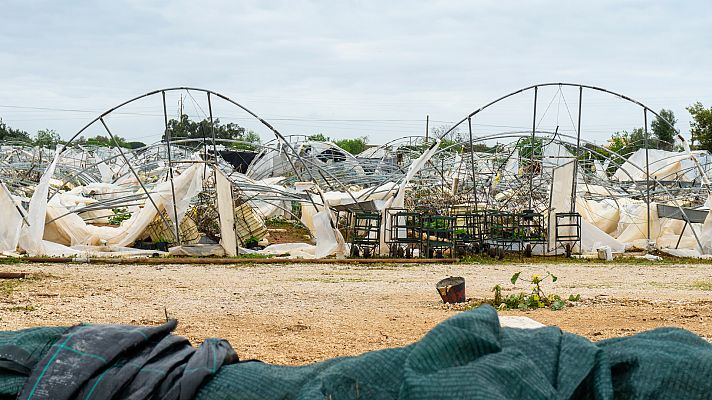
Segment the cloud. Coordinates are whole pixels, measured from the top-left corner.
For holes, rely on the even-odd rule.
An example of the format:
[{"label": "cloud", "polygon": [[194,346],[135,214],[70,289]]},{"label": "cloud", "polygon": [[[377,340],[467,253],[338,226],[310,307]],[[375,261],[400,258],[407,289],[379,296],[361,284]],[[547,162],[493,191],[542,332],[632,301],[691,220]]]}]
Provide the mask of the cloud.
[{"label": "cloud", "polygon": [[[427,113],[436,120],[452,121],[508,91],[543,81],[571,81],[600,85],[635,97],[657,108],[672,108],[679,117],[681,129],[688,127],[684,107],[697,100],[710,105],[712,86],[707,72],[712,56],[706,49],[712,37],[706,18],[712,8],[708,2],[637,1],[567,2],[541,1],[516,2],[484,1],[388,2],[366,1],[191,1],[157,2],[132,0],[109,2],[34,2],[12,1],[4,5],[0,37],[0,105],[102,110],[154,88],[188,85],[213,89],[245,102],[263,116],[294,116],[307,119],[411,120],[398,126],[388,122],[349,123],[310,121],[274,124],[289,133],[325,132],[335,137],[369,133],[374,141],[385,141],[407,133],[422,134],[419,122]],[[82,126],[84,114],[25,112],[0,107],[0,116],[13,125],[30,131],[53,126],[66,136]],[[609,106],[591,105],[586,114],[596,126],[612,125],[595,133],[603,141],[606,130],[630,128],[639,123],[636,114],[621,111],[625,118],[612,118],[618,103]],[[501,119],[527,119],[531,111],[524,107],[503,111]]]}]

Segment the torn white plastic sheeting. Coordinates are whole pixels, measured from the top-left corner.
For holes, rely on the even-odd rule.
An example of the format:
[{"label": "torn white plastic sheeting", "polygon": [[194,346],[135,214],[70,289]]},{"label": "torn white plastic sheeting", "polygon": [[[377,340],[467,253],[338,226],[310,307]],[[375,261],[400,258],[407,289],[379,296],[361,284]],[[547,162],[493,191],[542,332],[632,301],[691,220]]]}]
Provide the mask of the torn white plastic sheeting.
[{"label": "torn white plastic sheeting", "polygon": [[614,253],[621,253],[625,252],[625,244],[606,233],[584,219],[581,219],[581,249],[583,253],[597,253],[598,248],[606,246],[610,247],[611,251]]},{"label": "torn white plastic sheeting", "polygon": [[323,258],[335,253],[337,249],[338,245],[334,232],[334,230],[331,226],[331,222],[328,211],[320,211],[314,215],[313,220],[315,231],[316,244],[315,255],[316,258]]},{"label": "torn white plastic sheeting", "polygon": [[102,183],[108,183],[112,182],[114,173],[113,172],[111,168],[105,163],[101,162],[97,164],[97,167],[100,173]]},{"label": "torn white plastic sheeting", "polygon": [[403,208],[406,188],[410,181],[425,165],[439,149],[440,139],[437,139],[431,146],[431,147],[418,157],[409,167],[406,175],[399,187],[397,193],[394,197],[390,207],[395,208]]},{"label": "torn white plastic sheeting", "polygon": [[594,167],[596,176],[601,179],[606,183],[609,179],[606,173],[606,170],[608,163],[609,160],[606,160],[606,166],[603,165],[600,160],[594,160]]},{"label": "torn white plastic sheeting", "polygon": [[507,160],[505,164],[504,170],[510,175],[518,175],[519,169],[519,153],[518,149],[515,149]]},{"label": "torn white plastic sheeting", "polygon": [[237,242],[235,230],[234,205],[232,194],[232,187],[230,182],[220,169],[216,169],[216,189],[221,239],[220,243],[228,256],[236,256],[238,252],[237,247]]},{"label": "torn white plastic sheeting", "polygon": [[[318,205],[322,204],[322,199],[328,203],[329,207],[340,205],[354,204],[354,198],[361,202],[366,201],[373,201],[378,210],[382,210],[387,206],[387,202],[383,199],[391,199],[396,193],[397,184],[393,182],[387,182],[375,188],[368,188],[348,193],[335,191],[323,192],[321,196],[312,194],[310,195],[314,203]],[[300,221],[313,235],[317,231],[314,222],[314,217],[318,211],[312,202],[304,202],[302,205]],[[317,190],[317,186],[312,182],[296,182],[295,187],[297,192],[303,192],[314,189]],[[334,233],[337,239],[340,234]]]},{"label": "torn white plastic sheeting", "polygon": [[[711,209],[703,224],[701,232],[699,236],[702,246],[702,250],[704,254],[712,254],[712,211]],[[712,198],[712,194],[710,194],[708,198],[709,203]]]},{"label": "torn white plastic sheeting", "polygon": [[[692,151],[688,142],[682,135],[678,134],[677,139],[682,143],[684,151],[688,156],[688,159],[692,161],[695,166],[697,171],[701,177],[702,184],[709,187],[710,185],[710,181],[705,170],[704,170],[698,157],[706,159],[705,164],[708,164],[711,156],[709,152],[705,152],[697,153],[698,155],[697,157]],[[712,199],[711,195],[708,200]]]},{"label": "torn white plastic sheeting", "polygon": [[[375,188],[368,188],[355,191],[347,192],[333,191],[323,192],[323,196],[330,206],[334,206],[354,204],[354,199],[360,202],[375,200],[385,200],[395,195],[396,190],[399,186],[393,182],[387,182]],[[319,198],[317,202],[318,204],[321,200]]]},{"label": "torn white plastic sheeting", "polygon": [[648,238],[648,215],[646,202],[639,202],[631,202],[627,204],[623,203],[621,210],[619,226],[618,230],[620,234],[616,236],[618,240],[630,246],[643,249],[647,248],[647,240],[654,241],[659,237],[661,229],[657,211],[657,203],[650,203],[650,238]]},{"label": "torn white plastic sheeting", "polygon": [[4,184],[0,181],[0,221],[3,221],[0,224],[0,252],[15,252],[17,248],[21,230],[23,223],[23,217],[18,208],[17,204]]},{"label": "torn white plastic sheeting", "polygon": [[30,255],[33,256],[44,254],[44,248],[42,239],[44,231],[50,180],[52,179],[60,154],[62,146],[58,144],[53,160],[45,171],[36,187],[30,202],[27,218],[28,225],[23,226],[19,239],[19,247]]},{"label": "torn white plastic sheeting", "polygon": [[86,185],[73,188],[67,192],[58,194],[55,196],[63,196],[66,194],[70,194],[80,196],[92,196],[92,198],[99,200],[105,200],[118,199],[124,197],[126,194],[126,188],[122,186],[110,183],[105,183],[93,182]]},{"label": "torn white plastic sheeting", "polygon": [[288,254],[290,258],[300,258],[311,259],[315,258],[316,246],[305,243],[286,243],[282,244],[275,244],[268,246],[257,252],[258,254],[269,255],[281,255]]},{"label": "torn white plastic sheeting", "polygon": [[[699,176],[699,173],[692,163],[696,162],[695,157],[699,156],[703,152],[675,152],[653,149],[647,149],[648,168],[650,173],[650,179],[692,181]],[[626,161],[614,174],[612,178],[622,182],[631,181],[642,181],[646,180],[646,149],[643,148],[630,155]]]},{"label": "torn white plastic sheeting", "polygon": [[330,208],[331,204],[318,185],[301,182],[298,190],[303,191],[311,189],[318,191],[318,198],[323,204],[316,203],[317,196],[313,195],[314,204],[302,207],[302,223],[309,228],[316,240],[318,248],[314,250],[316,258],[323,258],[328,256],[334,254],[339,258],[344,258],[346,251],[346,245],[344,237],[333,222],[336,219]]},{"label": "torn white plastic sheeting", "polygon": [[676,257],[686,258],[705,259],[712,259],[712,254],[701,254],[698,250],[690,249],[680,249],[668,248],[664,248],[659,250],[666,254]]},{"label": "torn white plastic sheeting", "polygon": [[[548,219],[548,227],[556,227],[556,213],[571,212],[571,199],[574,171],[574,161],[567,163],[552,170],[552,181],[550,195],[550,205]],[[553,250],[557,248],[556,237],[556,228],[549,230],[548,250]],[[571,227],[567,228],[563,228],[560,233],[567,235],[572,234]],[[564,233],[565,229],[570,231]]]},{"label": "torn white plastic sheeting", "polygon": [[206,257],[212,256],[217,257],[222,257],[226,255],[225,249],[220,244],[194,244],[190,245],[175,246],[170,248],[168,253],[172,256]]},{"label": "torn white plastic sheeting", "polygon": [[618,207],[612,199],[604,199],[600,201],[588,200],[582,197],[576,197],[576,209],[581,215],[581,217],[594,225],[603,231],[609,234],[614,234],[618,227],[620,212]]},{"label": "torn white plastic sheeting", "polygon": [[[72,245],[98,245],[105,244],[115,246],[128,246],[135,242],[146,229],[158,216],[158,212],[149,199],[145,199],[144,206],[133,213],[129,219],[122,221],[119,227],[100,226],[88,225],[78,214],[70,213],[54,197],[48,208],[46,200],[44,204],[48,217],[52,219],[63,216],[53,222],[56,226],[57,231],[62,233]],[[197,189],[194,183],[197,174],[203,178],[204,164],[194,164],[173,179],[176,195],[187,196],[181,200],[185,205],[191,200],[187,197]],[[149,192],[159,210],[164,210],[170,203],[171,195],[171,181],[166,181],[161,183]],[[44,213],[41,228],[44,232]],[[41,232],[39,238],[43,237]]]},{"label": "torn white plastic sheeting", "polygon": [[564,144],[555,142],[552,142],[545,146],[544,149],[542,159],[542,164],[546,167],[555,167],[564,165],[570,162],[574,159],[573,155],[566,149]]},{"label": "torn white plastic sheeting", "polygon": [[[201,192],[203,191],[203,183],[205,179],[205,174],[207,170],[203,165],[203,168],[198,168],[193,174],[189,175],[187,184],[181,185],[179,187],[173,186],[172,191],[174,191],[175,196],[168,197],[167,204],[169,219],[173,222],[174,226],[178,226],[183,219],[190,205],[191,200]],[[197,155],[192,159],[197,162]]]}]

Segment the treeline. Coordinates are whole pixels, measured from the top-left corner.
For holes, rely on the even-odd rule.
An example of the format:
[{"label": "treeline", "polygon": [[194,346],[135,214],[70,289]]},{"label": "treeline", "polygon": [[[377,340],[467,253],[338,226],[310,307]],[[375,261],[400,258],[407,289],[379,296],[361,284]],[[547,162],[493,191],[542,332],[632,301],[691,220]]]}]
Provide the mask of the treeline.
[{"label": "treeline", "polygon": [[[172,140],[212,138],[213,133],[216,139],[227,147],[239,149],[254,150],[256,144],[260,143],[260,136],[252,131],[233,123],[221,124],[219,119],[214,119],[212,123],[206,119],[199,121],[191,121],[187,115],[182,115],[181,119],[171,119],[168,123],[168,131]],[[55,130],[49,129],[40,130],[32,137],[28,132],[10,127],[0,119],[0,142],[53,148],[59,144],[67,144]],[[109,148],[118,147],[130,149],[145,147],[145,143],[138,141],[131,141],[115,135],[113,137],[99,135],[92,137],[80,136],[69,145],[105,147]],[[162,136],[162,140],[166,139],[165,132]]]},{"label": "treeline", "polygon": [[329,142],[333,143],[342,149],[354,155],[360,154],[362,152],[366,149],[368,141],[368,137],[364,136],[350,139],[345,139],[333,140],[327,136],[323,134],[319,133],[320,134],[315,134],[308,137],[309,140],[314,141]]},{"label": "treeline", "polygon": [[[0,142],[14,144],[53,148],[59,144],[67,144],[55,130],[49,129],[44,129],[40,130],[32,137],[28,132],[10,127],[0,119]],[[85,145],[103,147],[119,147],[133,149],[145,147],[145,143],[134,141],[128,141],[118,136],[115,136],[115,141],[109,137],[99,135],[94,137],[86,138],[82,136],[72,142],[73,145]]]},{"label": "treeline", "polygon": [[[682,149],[675,147],[676,130],[673,128],[678,122],[672,110],[662,109],[652,121],[648,132],[647,141],[648,148],[653,148],[670,151]],[[692,149],[712,151],[712,107],[706,109],[699,101],[691,106],[686,108],[692,119],[690,123],[691,140],[689,145]],[[613,133],[605,148],[620,155],[624,156],[645,147],[646,143],[646,136],[644,127],[638,127],[629,131],[621,131]]]},{"label": "treeline", "polygon": [[[214,136],[219,143],[231,148],[247,150],[255,150],[255,145],[260,144],[260,136],[256,133],[234,123],[221,124],[219,118],[214,119],[212,122],[207,119],[200,121],[193,121],[186,115],[182,115],[179,120],[173,119],[169,120],[168,125],[168,132],[171,136],[171,140],[212,138]],[[166,141],[166,135],[164,134],[161,139]]]}]

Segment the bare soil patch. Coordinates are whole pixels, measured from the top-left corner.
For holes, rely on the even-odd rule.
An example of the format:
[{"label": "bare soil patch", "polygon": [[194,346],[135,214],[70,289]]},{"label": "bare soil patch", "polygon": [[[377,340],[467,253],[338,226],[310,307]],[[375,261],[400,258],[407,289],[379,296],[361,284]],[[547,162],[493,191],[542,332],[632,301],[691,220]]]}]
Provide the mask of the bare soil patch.
[{"label": "bare soil patch", "polygon": [[495,283],[510,288],[509,279],[514,272],[523,271],[523,276],[550,271],[560,277],[556,283],[545,285],[549,290],[566,297],[570,294],[581,294],[581,304],[561,310],[503,311],[502,315],[523,315],[596,340],[638,332],[663,326],[680,326],[709,339],[712,335],[712,265],[702,264],[686,265],[536,264],[507,265],[486,264],[422,265],[350,265],[328,264],[210,266],[202,265],[157,265],[16,264],[0,266],[2,272],[31,272],[32,278],[11,283],[0,279],[0,329],[12,330],[36,326],[69,325],[81,322],[102,323],[156,324],[165,321],[165,313],[179,320],[178,333],[198,343],[208,337],[228,338],[242,359],[255,358],[270,362],[294,365],[412,343],[438,323],[459,312],[441,304],[434,284],[446,276],[465,276],[468,297],[489,297]]}]

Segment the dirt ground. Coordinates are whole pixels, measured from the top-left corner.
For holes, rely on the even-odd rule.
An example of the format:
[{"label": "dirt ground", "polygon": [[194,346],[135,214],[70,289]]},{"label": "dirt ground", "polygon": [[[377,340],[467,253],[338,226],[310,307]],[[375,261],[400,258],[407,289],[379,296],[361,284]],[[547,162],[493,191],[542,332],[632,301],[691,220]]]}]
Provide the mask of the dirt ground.
[{"label": "dirt ground", "polygon": [[[569,294],[581,294],[582,302],[561,311],[505,311],[502,315],[523,315],[596,340],[633,333],[662,326],[679,326],[693,331],[709,340],[712,336],[712,265],[610,265],[606,264],[518,265],[326,265],[318,264],[216,266],[196,265],[165,265],[12,264],[0,266],[0,271],[29,272],[33,277],[21,281],[0,280],[0,330],[12,330],[36,326],[69,325],[81,322],[98,323],[157,324],[165,321],[165,315],[179,320],[178,333],[198,343],[208,337],[221,337],[229,340],[242,359],[255,358],[270,362],[293,365],[412,343],[438,323],[460,311],[441,305],[434,284],[445,276],[466,277],[468,297],[492,297],[491,289],[496,283],[510,289],[509,277],[521,270],[523,276],[550,271],[560,278],[556,283],[544,285],[548,290],[567,298]],[[527,286],[519,284],[517,290],[528,290]]]}]

